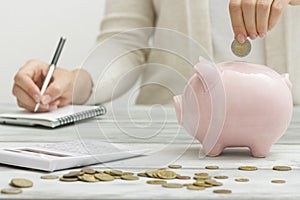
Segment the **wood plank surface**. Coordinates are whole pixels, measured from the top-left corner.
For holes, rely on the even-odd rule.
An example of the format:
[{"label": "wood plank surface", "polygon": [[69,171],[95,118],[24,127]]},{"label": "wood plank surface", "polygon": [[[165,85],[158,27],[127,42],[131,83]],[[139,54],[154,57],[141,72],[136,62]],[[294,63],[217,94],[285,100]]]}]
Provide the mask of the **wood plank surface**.
[{"label": "wood plank surface", "polygon": [[[43,180],[39,178],[44,172],[18,168],[0,164],[0,189],[8,187],[10,179],[18,177],[27,178],[34,182],[34,188],[24,189],[22,194],[16,195],[8,195],[0,194],[0,199],[240,199],[300,199],[300,134],[300,107],[295,107],[292,121],[288,130],[272,148],[267,158],[253,158],[247,148],[227,148],[220,157],[203,157],[198,155],[201,145],[190,136],[183,128],[178,125],[173,107],[152,107],[134,106],[126,110],[117,110],[97,119],[81,122],[71,126],[67,126],[52,130],[53,129],[38,128],[4,125],[0,125],[0,148],[52,142],[65,141],[76,139],[92,139],[117,143],[131,144],[136,147],[151,149],[151,155],[91,166],[97,169],[118,169],[137,173],[142,171],[164,167],[172,163],[180,164],[184,168],[173,170],[180,174],[192,176],[196,172],[208,172],[211,176],[220,175],[226,175],[230,178],[220,181],[224,184],[217,189],[231,189],[233,194],[215,194],[211,191],[217,188],[210,188],[203,191],[190,191],[185,188],[177,189],[170,189],[155,185],[146,184],[147,178],[141,178],[137,181],[128,182],[120,180],[107,183],[85,183],[81,182],[71,183],[60,182],[56,180]],[[291,171],[280,172],[271,169],[276,165],[287,165],[292,167]],[[258,171],[243,171],[236,169],[243,165],[253,165],[258,167]],[[286,184],[277,184],[271,183],[271,179],[286,179]],[[241,177],[251,179],[246,183],[238,183],[233,180]],[[204,167],[208,165],[217,165],[221,168],[217,170],[208,170]],[[1,112],[10,111],[13,107],[4,105],[0,107]],[[169,182],[191,183],[193,180],[173,180]],[[52,173],[60,176],[71,170],[63,170]]]}]

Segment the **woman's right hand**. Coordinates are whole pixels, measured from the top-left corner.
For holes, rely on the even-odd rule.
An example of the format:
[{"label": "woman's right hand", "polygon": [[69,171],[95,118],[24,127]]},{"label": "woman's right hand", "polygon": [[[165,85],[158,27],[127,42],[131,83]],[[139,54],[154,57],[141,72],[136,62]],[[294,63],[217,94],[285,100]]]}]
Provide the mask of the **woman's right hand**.
[{"label": "woman's right hand", "polygon": [[250,37],[251,39],[255,39],[259,36],[260,37],[264,37],[267,33],[269,31],[274,28],[288,4],[293,5],[300,5],[300,0],[230,0],[229,7],[230,15],[233,29],[235,37],[240,43],[244,43],[247,37]]},{"label": "woman's right hand", "polygon": [[[92,88],[92,82],[89,74],[85,71],[79,69],[71,71],[58,67],[55,70],[52,78],[44,94],[41,96],[40,90],[47,72],[48,72],[49,64],[36,60],[31,60],[26,63],[17,73],[14,78],[13,95],[16,96],[18,105],[19,106],[33,112],[36,103],[40,102],[40,106],[37,112],[46,112],[57,109],[59,107],[63,107],[71,102],[81,104],[85,102],[88,98],[90,96],[90,92]],[[82,80],[75,84],[78,88],[78,84],[85,83],[85,87],[83,91],[74,90],[75,81],[78,79]],[[79,93],[80,95],[76,94]]]}]

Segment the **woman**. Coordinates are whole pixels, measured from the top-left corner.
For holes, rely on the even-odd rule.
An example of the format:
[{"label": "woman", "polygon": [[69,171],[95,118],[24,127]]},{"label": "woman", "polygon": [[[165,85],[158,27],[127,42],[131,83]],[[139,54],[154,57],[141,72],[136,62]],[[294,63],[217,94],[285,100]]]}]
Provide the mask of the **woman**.
[{"label": "woman", "polygon": [[[300,105],[300,82],[296,77],[300,75],[299,64],[300,42],[299,38],[300,26],[297,20],[300,16],[299,10],[289,8],[287,12],[283,13],[288,5],[300,5],[300,0],[185,0],[107,0],[106,5],[106,11],[101,27],[101,33],[98,39],[99,44],[114,35],[126,31],[130,33],[113,40],[113,48],[108,50],[120,49],[120,53],[132,48],[134,50],[117,60],[107,68],[101,81],[97,82],[99,75],[98,71],[101,66],[93,66],[87,69],[77,69],[70,71],[58,67],[55,72],[51,83],[43,96],[40,95],[39,88],[47,71],[48,64],[35,60],[27,62],[17,73],[14,80],[13,93],[16,97],[19,106],[32,111],[37,102],[41,102],[39,112],[45,112],[72,103],[76,104],[91,103],[101,103],[121,95],[132,87],[140,76],[142,85],[136,103],[148,104],[159,103],[164,104],[171,103],[174,90],[178,91],[182,90],[184,84],[176,82],[167,69],[166,71],[152,70],[157,68],[147,65],[141,70],[134,70],[136,66],[141,66],[145,63],[158,63],[181,75],[185,81],[193,74],[191,63],[195,62],[194,58],[188,62],[184,59],[169,52],[152,49],[144,50],[152,36],[154,44],[158,41],[164,43],[161,38],[163,34],[152,31],[130,32],[130,30],[148,27],[157,27],[180,33],[204,47],[208,55],[213,58],[215,62],[237,59],[230,52],[228,48],[233,37],[241,43],[245,41],[247,37],[255,40],[252,54],[244,60],[251,62],[260,63],[273,68],[280,73],[289,72],[293,83],[294,102]],[[129,72],[130,77],[127,81],[123,81],[120,88],[119,80]],[[166,36],[169,45],[177,42],[174,38]],[[163,84],[172,84],[177,86],[171,90]],[[93,85],[97,86],[93,92]],[[183,47],[186,52],[190,50]],[[109,54],[109,50],[103,52]]]}]

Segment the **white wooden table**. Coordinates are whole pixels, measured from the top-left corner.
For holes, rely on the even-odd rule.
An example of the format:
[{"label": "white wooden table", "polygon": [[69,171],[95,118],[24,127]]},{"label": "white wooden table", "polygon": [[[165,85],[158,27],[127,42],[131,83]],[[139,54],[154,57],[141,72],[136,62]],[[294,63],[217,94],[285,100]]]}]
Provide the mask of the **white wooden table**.
[{"label": "white wooden table", "polygon": [[[0,194],[0,199],[240,199],[300,199],[300,108],[295,108],[292,122],[287,132],[272,148],[268,158],[251,158],[248,148],[228,149],[219,157],[208,157],[199,159],[198,154],[200,145],[177,124],[175,113],[172,107],[146,107],[134,106],[127,109],[110,111],[107,115],[100,120],[96,119],[52,130],[52,129],[21,127],[5,125],[0,125],[0,148],[37,143],[64,141],[83,138],[130,144],[135,146],[146,147],[153,150],[151,155],[91,166],[97,169],[118,169],[126,171],[141,172],[150,169],[165,167],[169,164],[174,163],[182,165],[182,169],[174,170],[179,174],[192,176],[196,172],[207,172],[211,175],[226,175],[230,178],[222,181],[224,185],[217,189],[231,189],[233,194],[215,194],[211,191],[217,188],[209,188],[204,191],[192,191],[185,188],[177,189],[170,189],[155,185],[146,184],[147,178],[140,178],[140,180],[131,182],[119,180],[112,182],[85,183],[81,182],[68,183],[55,180],[43,180],[39,178],[46,172],[29,170],[0,165],[0,189],[9,187],[9,181],[13,178],[21,177],[31,179],[34,183],[34,188],[24,189],[22,194],[16,195],[8,195]],[[274,165],[290,165],[294,170],[281,172],[272,170]],[[241,171],[236,169],[242,165],[254,165],[258,167],[258,171]],[[240,177],[249,178],[249,183],[238,183],[233,180]],[[277,184],[271,183],[271,179],[286,179],[286,184]],[[204,168],[208,165],[218,165],[220,170],[208,170]],[[1,112],[11,110],[12,107],[2,105],[0,108]],[[60,176],[71,170],[65,170],[52,173]],[[193,180],[175,180],[170,182],[189,183]]]}]

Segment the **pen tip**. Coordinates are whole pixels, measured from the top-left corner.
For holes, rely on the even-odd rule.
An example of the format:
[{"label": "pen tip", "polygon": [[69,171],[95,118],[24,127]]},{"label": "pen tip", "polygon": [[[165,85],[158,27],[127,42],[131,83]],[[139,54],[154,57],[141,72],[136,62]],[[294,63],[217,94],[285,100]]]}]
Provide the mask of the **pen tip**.
[{"label": "pen tip", "polygon": [[34,109],[34,112],[38,112],[37,111],[39,107],[40,103],[37,103]]}]

